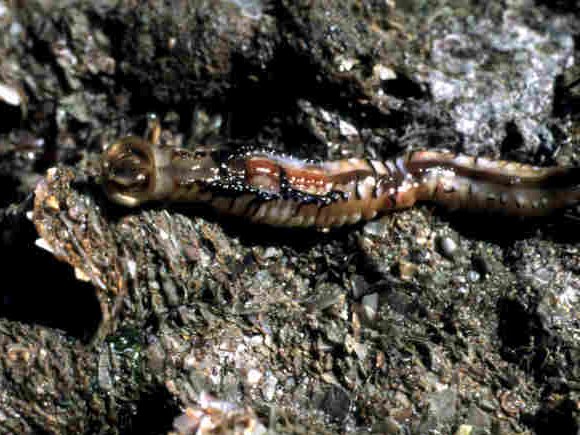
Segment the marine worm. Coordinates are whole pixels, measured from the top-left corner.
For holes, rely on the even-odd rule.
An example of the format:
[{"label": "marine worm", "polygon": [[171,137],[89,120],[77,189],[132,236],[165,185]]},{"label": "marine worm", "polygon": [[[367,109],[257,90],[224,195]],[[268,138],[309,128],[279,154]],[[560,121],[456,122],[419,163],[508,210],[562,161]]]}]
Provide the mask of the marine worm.
[{"label": "marine worm", "polygon": [[202,150],[194,151],[156,145],[146,139],[130,136],[113,143],[104,153],[102,159],[104,188],[111,200],[126,206],[137,206],[148,201],[193,201],[205,203],[220,213],[247,218],[251,221],[276,226],[330,228],[372,219],[379,214],[409,207],[420,201],[427,201],[452,209],[491,210],[514,216],[543,216],[577,203],[580,199],[580,167],[539,167],[507,161],[473,157],[449,152],[429,151],[414,151],[393,159],[384,161],[361,158],[315,163],[260,150],[236,152],[224,158],[217,157],[214,152]]}]

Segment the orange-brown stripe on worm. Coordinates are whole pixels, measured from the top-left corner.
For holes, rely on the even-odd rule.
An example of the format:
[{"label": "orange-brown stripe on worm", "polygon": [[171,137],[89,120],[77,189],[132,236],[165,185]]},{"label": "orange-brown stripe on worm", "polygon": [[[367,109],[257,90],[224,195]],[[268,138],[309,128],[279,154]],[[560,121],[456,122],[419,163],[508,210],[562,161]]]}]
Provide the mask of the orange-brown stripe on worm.
[{"label": "orange-brown stripe on worm", "polygon": [[430,201],[454,209],[496,210],[510,215],[542,216],[580,201],[580,169],[557,167],[540,168],[508,161],[497,161],[438,151],[416,151],[385,162],[360,158],[314,163],[257,150],[236,153],[222,160],[215,158],[211,153],[156,146],[142,138],[126,137],[109,147],[103,154],[103,178],[106,192],[113,201],[129,206],[136,206],[146,201],[159,200],[204,202],[223,213],[243,217],[255,222],[280,226],[329,228],[374,218],[377,214],[413,206],[418,201]]}]

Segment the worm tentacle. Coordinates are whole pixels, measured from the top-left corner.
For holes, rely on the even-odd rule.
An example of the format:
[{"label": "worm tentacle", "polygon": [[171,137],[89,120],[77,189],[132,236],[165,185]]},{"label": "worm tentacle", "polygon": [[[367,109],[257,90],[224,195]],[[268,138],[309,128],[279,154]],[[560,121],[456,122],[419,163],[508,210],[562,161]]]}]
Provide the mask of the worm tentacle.
[{"label": "worm tentacle", "polygon": [[371,219],[380,213],[411,207],[418,201],[429,201],[454,209],[493,210],[511,215],[526,216],[542,216],[580,201],[580,169],[560,167],[543,168],[507,161],[499,161],[439,151],[417,151],[386,161],[359,158],[315,163],[284,156],[268,151],[253,150],[234,154],[225,159],[219,158],[208,151],[191,151],[154,145],[143,139],[128,136],[107,149],[103,156],[103,178],[106,191],[111,199],[124,205],[133,206],[152,200],[195,201],[207,203],[219,212],[246,218],[254,222],[282,226],[329,228]]}]

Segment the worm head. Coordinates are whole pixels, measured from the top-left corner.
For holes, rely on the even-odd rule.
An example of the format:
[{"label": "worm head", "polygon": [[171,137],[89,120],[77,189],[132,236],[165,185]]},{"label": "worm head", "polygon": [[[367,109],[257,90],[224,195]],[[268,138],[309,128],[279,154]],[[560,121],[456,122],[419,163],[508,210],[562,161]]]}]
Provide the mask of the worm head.
[{"label": "worm head", "polygon": [[110,199],[125,206],[136,206],[149,199],[155,184],[155,154],[152,145],[141,138],[130,136],[121,139],[108,147],[104,152],[102,158],[102,168],[103,184],[106,192]]}]

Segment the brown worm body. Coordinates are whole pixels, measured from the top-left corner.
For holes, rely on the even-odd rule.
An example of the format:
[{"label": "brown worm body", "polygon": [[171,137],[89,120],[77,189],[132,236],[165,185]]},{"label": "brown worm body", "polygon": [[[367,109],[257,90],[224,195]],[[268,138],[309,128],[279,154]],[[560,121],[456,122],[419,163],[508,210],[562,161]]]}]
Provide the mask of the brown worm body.
[{"label": "brown worm body", "polygon": [[543,216],[576,203],[580,200],[579,169],[556,167],[541,168],[507,161],[497,161],[446,152],[416,151],[391,160],[381,161],[357,158],[317,163],[282,156],[266,151],[251,151],[234,154],[220,161],[208,153],[156,146],[140,138],[127,137],[109,147],[103,155],[103,174],[106,191],[112,200],[127,206],[135,206],[150,200],[195,201],[206,203],[221,213],[243,217],[255,222],[279,226],[329,228],[371,219],[380,213],[411,207],[418,201],[429,201],[454,209],[492,210],[518,216]]}]

